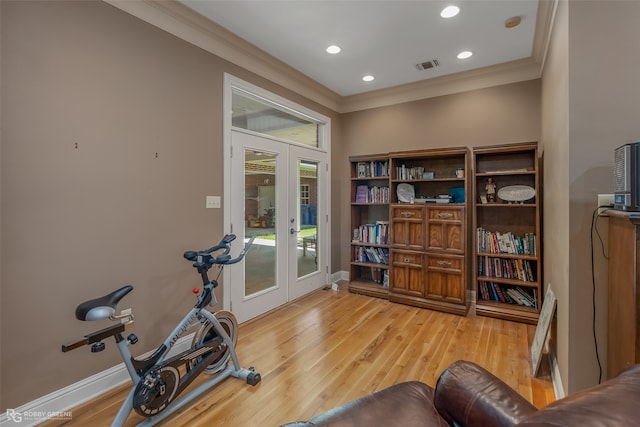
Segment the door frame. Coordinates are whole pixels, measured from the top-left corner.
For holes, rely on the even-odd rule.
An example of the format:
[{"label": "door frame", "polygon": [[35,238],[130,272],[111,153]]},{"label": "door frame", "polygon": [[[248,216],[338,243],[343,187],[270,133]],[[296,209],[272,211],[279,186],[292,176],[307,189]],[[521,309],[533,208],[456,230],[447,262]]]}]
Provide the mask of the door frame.
[{"label": "door frame", "polygon": [[[324,176],[325,200],[324,218],[318,217],[317,220],[324,223],[322,240],[323,244],[320,248],[319,258],[325,260],[326,270],[324,274],[326,283],[330,282],[331,262],[330,254],[331,240],[331,223],[330,219],[331,205],[331,182],[330,178],[331,164],[331,122],[330,118],[236,77],[224,72],[223,81],[223,154],[224,158],[223,201],[230,200],[231,196],[231,161],[225,161],[231,158],[232,134],[232,88],[237,88],[258,96],[264,99],[303,114],[322,124],[323,128],[320,134],[317,148],[295,143],[290,141],[284,142],[290,145],[297,145],[308,148],[314,148],[326,153],[326,170],[318,176]],[[228,269],[223,271],[222,277],[223,287],[222,305],[224,310],[231,310],[231,303],[230,280],[226,280],[230,273]],[[230,203],[223,203],[223,233],[231,233],[231,208]],[[301,296],[288,292],[288,301]]]}]

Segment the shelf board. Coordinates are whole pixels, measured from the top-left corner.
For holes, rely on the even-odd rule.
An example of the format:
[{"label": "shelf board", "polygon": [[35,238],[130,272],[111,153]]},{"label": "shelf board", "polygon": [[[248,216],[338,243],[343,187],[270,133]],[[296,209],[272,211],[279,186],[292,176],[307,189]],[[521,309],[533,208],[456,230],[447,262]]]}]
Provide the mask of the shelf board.
[{"label": "shelf board", "polygon": [[537,172],[534,170],[529,170],[518,169],[514,170],[504,170],[494,171],[476,172],[475,176],[478,177],[503,176],[506,175],[533,175]]},{"label": "shelf board", "polygon": [[384,248],[388,248],[391,246],[388,244],[383,244],[367,242],[356,241],[352,241],[351,244],[353,246],[360,246],[375,247]]},{"label": "shelf board", "polygon": [[383,298],[388,298],[388,289],[379,284],[372,282],[358,280],[354,280],[349,283],[349,291],[353,293],[361,294],[371,296]]},{"label": "shelf board", "polygon": [[464,182],[466,178],[448,177],[440,177],[442,178],[420,179],[391,179],[392,183],[412,183],[433,182],[450,182],[455,181]]},{"label": "shelf board", "polygon": [[539,315],[538,311],[533,308],[492,301],[478,300],[476,304],[476,315],[482,315],[533,324],[537,324]]},{"label": "shelf board", "polygon": [[354,206],[387,206],[390,204],[388,203],[376,203],[358,202],[351,202],[351,205]]},{"label": "shelf board", "polygon": [[498,277],[481,276],[477,276],[477,281],[493,282],[507,285],[516,286],[529,287],[538,289],[538,282],[527,282],[519,280],[514,279],[510,279]]},{"label": "shelf board", "polygon": [[375,268],[388,269],[390,265],[386,264],[382,264],[374,263],[363,262],[353,261],[349,264],[364,267],[368,267]]},{"label": "shelf board", "polygon": [[537,203],[526,203],[522,204],[518,203],[519,204],[513,203],[476,203],[476,207],[481,208],[533,208],[537,207]]},{"label": "shelf board", "polygon": [[375,180],[382,180],[387,181],[389,178],[389,176],[358,176],[350,178],[352,181],[356,181]]},{"label": "shelf board", "polygon": [[517,254],[501,253],[492,253],[480,252],[476,252],[476,256],[483,256],[495,258],[500,258],[517,259],[533,261],[538,261],[538,257],[534,255]]}]

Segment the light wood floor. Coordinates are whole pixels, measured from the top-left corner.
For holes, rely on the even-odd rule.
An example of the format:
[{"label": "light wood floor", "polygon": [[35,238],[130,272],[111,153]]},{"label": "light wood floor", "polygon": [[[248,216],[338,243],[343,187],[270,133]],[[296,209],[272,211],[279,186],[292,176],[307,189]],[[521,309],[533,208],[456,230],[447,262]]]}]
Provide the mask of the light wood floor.
[{"label": "light wood floor", "polygon": [[[549,374],[543,370],[539,378],[532,378],[529,351],[535,330],[534,326],[482,317],[451,315],[388,302],[384,300],[349,293],[343,283],[339,291],[317,291],[239,327],[237,351],[242,367],[255,366],[263,381],[255,388],[239,380],[231,377],[165,421],[162,425],[181,426],[276,426],[288,422],[308,419],[333,407],[404,380],[420,380],[434,387],[438,375],[452,362],[459,359],[471,360],[483,366],[507,383],[535,405],[541,407],[554,400]],[[121,387],[86,405],[72,410],[73,418],[66,425],[108,426],[125,397],[129,387]],[[134,425],[144,419],[131,413],[126,426]],[[48,426],[62,424],[49,421]]]}]

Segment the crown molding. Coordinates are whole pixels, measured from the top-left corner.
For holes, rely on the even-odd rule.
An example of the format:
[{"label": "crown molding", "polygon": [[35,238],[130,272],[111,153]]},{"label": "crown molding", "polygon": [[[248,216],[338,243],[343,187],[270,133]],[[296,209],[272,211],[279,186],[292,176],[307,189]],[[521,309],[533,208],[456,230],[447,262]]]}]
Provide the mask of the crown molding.
[{"label": "crown molding", "polygon": [[386,106],[440,96],[501,85],[536,79],[540,77],[540,64],[531,58],[524,59],[434,78],[350,96],[343,97],[340,113],[344,113]]},{"label": "crown molding", "polygon": [[539,0],[535,35],[531,57],[506,63],[364,93],[343,97],[215,23],[205,18],[176,0],[159,1],[149,0],[102,0],[107,3],[236,65],[254,73],[274,83],[287,88],[335,112],[344,113],[413,101],[422,99],[540,78],[549,43],[556,7],[558,0]]},{"label": "crown molding", "polygon": [[234,64],[293,91],[334,111],[338,111],[341,103],[341,96],[239,37],[217,24],[203,17],[191,9],[176,0],[163,1],[143,0],[102,0],[107,3]]}]

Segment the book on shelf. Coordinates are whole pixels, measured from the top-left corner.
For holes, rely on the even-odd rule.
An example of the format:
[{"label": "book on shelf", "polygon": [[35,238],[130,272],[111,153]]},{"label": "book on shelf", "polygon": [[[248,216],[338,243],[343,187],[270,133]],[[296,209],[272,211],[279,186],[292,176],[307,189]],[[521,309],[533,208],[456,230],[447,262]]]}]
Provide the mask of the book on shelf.
[{"label": "book on shelf", "polygon": [[[403,164],[396,167],[396,179],[401,180],[408,180],[423,179],[425,171],[423,166],[407,166]],[[431,173],[430,177],[433,178],[433,173]]]},{"label": "book on shelf", "polygon": [[526,291],[523,287],[495,283],[490,281],[479,281],[478,284],[479,291],[478,298],[480,300],[497,302],[538,309],[537,296],[536,288],[532,288]]},{"label": "book on shelf", "polygon": [[378,221],[374,224],[364,224],[353,230],[353,241],[356,242],[366,243],[383,244],[387,244],[389,235],[389,221]]},{"label": "book on shelf", "polygon": [[358,246],[354,248],[354,261],[367,263],[371,263],[388,265],[388,261],[389,253],[388,249],[375,247]]},{"label": "book on shelf", "polygon": [[384,187],[375,186],[369,187],[366,185],[358,185],[356,188],[356,192],[355,203],[377,203],[384,204],[389,203],[390,199],[389,187]]},{"label": "book on shelf", "polygon": [[536,278],[534,274],[534,270],[531,265],[531,261],[527,260],[506,258],[499,258],[488,256],[478,256],[478,275],[480,276],[500,278],[524,281],[525,282],[535,282]]},{"label": "book on shelf", "polygon": [[363,177],[386,177],[389,175],[388,170],[388,161],[372,161],[368,162],[357,162],[356,167],[356,176],[360,178]]},{"label": "book on shelf", "polygon": [[386,288],[388,287],[388,270],[374,267],[371,267],[370,270],[371,279],[374,283],[379,284]]},{"label": "book on shelf", "polygon": [[496,253],[518,255],[529,255],[536,256],[536,237],[535,233],[527,233],[523,236],[516,236],[511,232],[504,233],[488,231],[481,227],[477,227],[477,248],[478,252],[489,253]]}]

